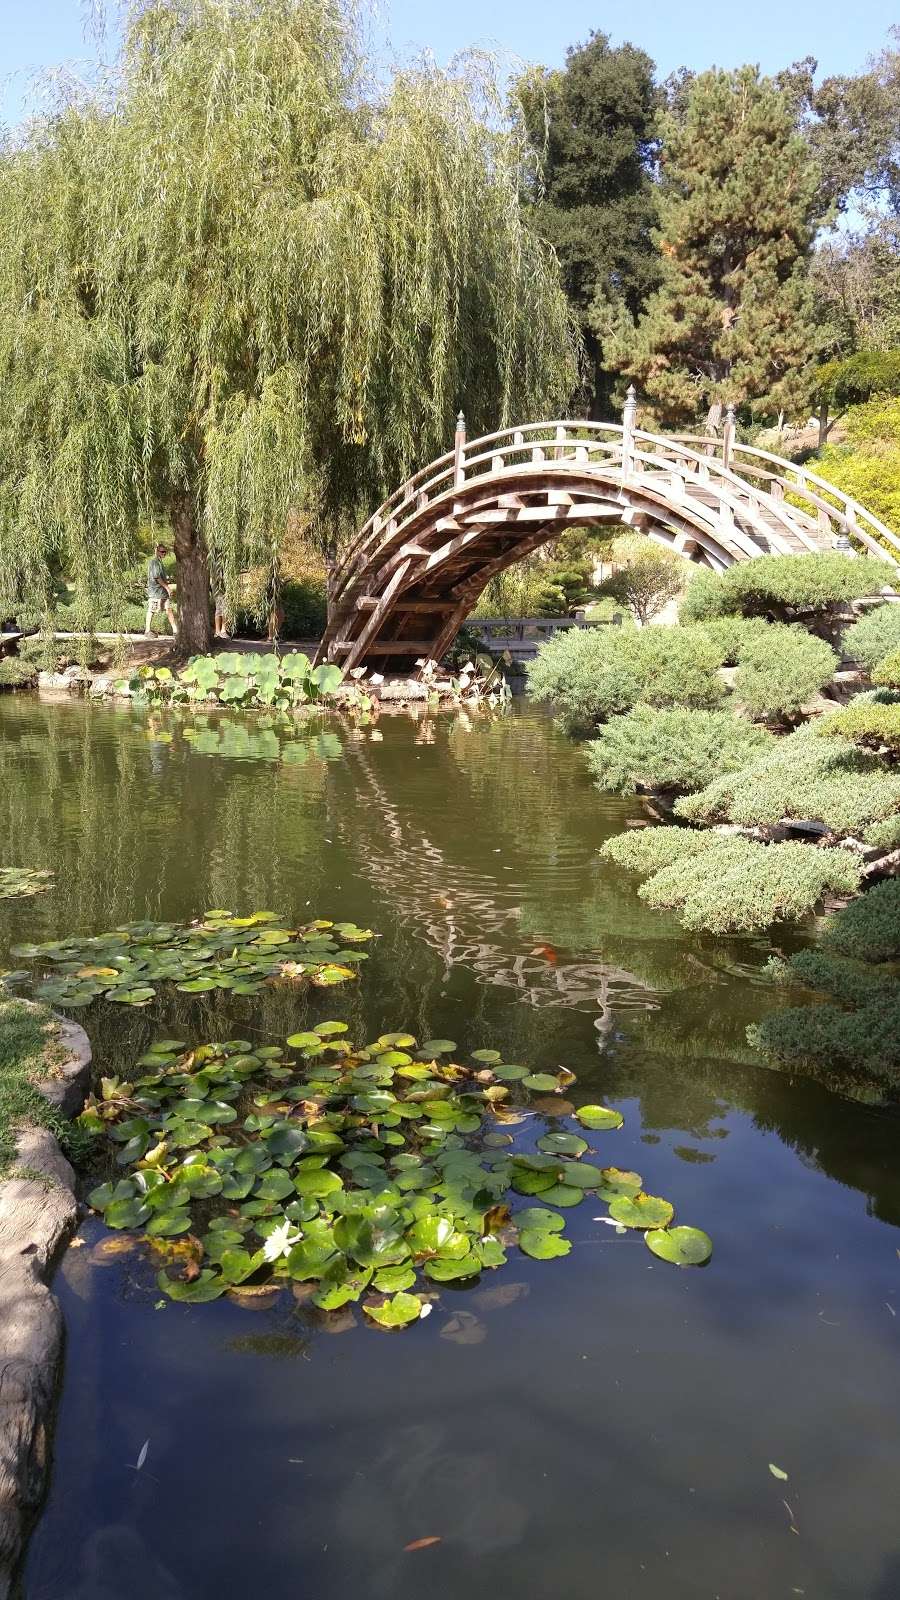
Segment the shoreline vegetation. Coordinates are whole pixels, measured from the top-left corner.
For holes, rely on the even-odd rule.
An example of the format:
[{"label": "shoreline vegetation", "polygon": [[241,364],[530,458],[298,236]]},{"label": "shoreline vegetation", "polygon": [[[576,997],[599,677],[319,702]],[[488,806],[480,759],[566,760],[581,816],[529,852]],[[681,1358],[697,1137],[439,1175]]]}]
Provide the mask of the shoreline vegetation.
[{"label": "shoreline vegetation", "polygon": [[[831,1001],[808,1012],[783,1011],[751,1031],[751,1042],[776,1061],[809,1065],[823,1057],[843,1070],[866,1064],[888,1084],[900,1083],[900,979],[890,965],[900,947],[900,602],[870,596],[870,567],[857,558],[836,554],[764,558],[719,575],[700,573],[684,592],[678,624],[670,629],[563,636],[546,644],[528,670],[529,693],[554,707],[567,731],[584,739],[585,759],[598,789],[649,797],[659,825],[638,825],[606,842],[601,853],[614,867],[642,878],[638,895],[652,907],[674,911],[685,929],[720,934],[759,932],[849,902],[825,927],[821,941],[841,952],[842,961],[808,952],[771,969],[771,977]],[[853,674],[838,674],[841,656],[857,663]]]}]

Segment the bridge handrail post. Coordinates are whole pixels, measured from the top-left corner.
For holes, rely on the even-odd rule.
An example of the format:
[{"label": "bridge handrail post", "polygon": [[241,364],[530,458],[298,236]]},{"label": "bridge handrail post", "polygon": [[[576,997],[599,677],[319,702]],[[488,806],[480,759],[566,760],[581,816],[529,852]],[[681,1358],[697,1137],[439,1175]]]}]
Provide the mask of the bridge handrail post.
[{"label": "bridge handrail post", "polygon": [[727,471],[731,469],[736,433],[736,423],[735,408],[733,404],[729,404],[726,411],[723,432],[723,465]]},{"label": "bridge handrail post", "polygon": [[466,421],[464,412],[460,410],[457,417],[454,441],[454,487],[461,487],[465,481],[464,460],[466,441]]},{"label": "bridge handrail post", "polygon": [[622,415],[623,421],[622,444],[622,469],[623,481],[632,475],[634,467],[634,438],[637,410],[637,399],[635,387],[632,383],[628,389]]}]

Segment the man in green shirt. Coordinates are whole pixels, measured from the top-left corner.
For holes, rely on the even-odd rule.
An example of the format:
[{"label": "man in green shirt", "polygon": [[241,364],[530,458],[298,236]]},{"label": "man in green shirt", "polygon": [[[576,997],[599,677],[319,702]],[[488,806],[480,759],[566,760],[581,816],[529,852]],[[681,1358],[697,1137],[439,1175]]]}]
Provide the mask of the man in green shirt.
[{"label": "man in green shirt", "polygon": [[145,636],[151,636],[152,630],[151,625],[153,615],[158,612],[164,612],[171,626],[173,635],[177,636],[177,625],[175,612],[172,604],[169,583],[162,559],[168,554],[168,547],[163,544],[157,544],[154,555],[150,560],[147,571],[147,608],[145,626]]}]

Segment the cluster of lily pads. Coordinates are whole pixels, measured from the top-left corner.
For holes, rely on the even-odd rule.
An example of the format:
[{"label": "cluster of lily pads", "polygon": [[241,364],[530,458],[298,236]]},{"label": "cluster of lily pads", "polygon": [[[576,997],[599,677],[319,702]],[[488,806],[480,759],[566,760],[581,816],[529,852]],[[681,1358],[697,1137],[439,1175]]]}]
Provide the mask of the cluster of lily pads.
[{"label": "cluster of lily pads", "polygon": [[288,709],[333,699],[342,684],[343,672],[332,663],[313,667],[306,653],[294,651],[283,654],[234,651],[192,658],[180,672],[164,666],[143,666],[130,679],[121,681],[130,689],[132,696],[157,704],[213,703],[226,705]]},{"label": "cluster of lily pads", "polygon": [[[243,996],[258,995],[264,983],[298,981],[324,988],[356,977],[355,966],[367,957],[357,947],[372,937],[372,933],[353,924],[318,919],[297,929],[284,926],[273,912],[261,911],[242,918],[219,908],[208,912],[202,921],[188,924],[136,921],[99,935],[11,947],[13,956],[36,963],[47,974],[32,987],[36,998],[69,1009],[88,1005],[101,994],[111,1001],[141,1007],[153,1001],[159,982],[174,982],[179,990],[192,995],[220,990]],[[27,970],[6,975],[7,986],[29,977]]]},{"label": "cluster of lily pads", "polygon": [[28,898],[50,889],[54,874],[51,870],[14,867],[0,867],[0,899]]},{"label": "cluster of lily pads", "polygon": [[[594,1154],[583,1134],[621,1128],[620,1112],[589,1104],[567,1115],[562,1093],[575,1080],[571,1072],[533,1073],[485,1049],[460,1064],[452,1040],[432,1039],[420,1046],[410,1033],[387,1033],[362,1048],[352,1045],[343,1022],[329,1021],[288,1037],[286,1047],[235,1040],[190,1048],[181,1040],[162,1039],[140,1059],[135,1081],[105,1078],[80,1117],[82,1128],[117,1145],[116,1165],[126,1171],[95,1187],[88,1200],[113,1229],[140,1230],[174,1258],[159,1272],[159,1287],[173,1300],[195,1302],[294,1282],[315,1284],[313,1303],[328,1312],[360,1299],[369,1318],[385,1327],[404,1327],[427,1313],[437,1285],[470,1280],[504,1265],[512,1246],[539,1261],[569,1254],[564,1212],[591,1196],[607,1204],[610,1222],[621,1230],[641,1230],[654,1255],[679,1265],[703,1264],[712,1245],[702,1230],[672,1226],[673,1206],[645,1192],[640,1174],[583,1159]],[[512,1129],[528,1130],[534,1114],[562,1112],[532,1150],[517,1150]]]}]

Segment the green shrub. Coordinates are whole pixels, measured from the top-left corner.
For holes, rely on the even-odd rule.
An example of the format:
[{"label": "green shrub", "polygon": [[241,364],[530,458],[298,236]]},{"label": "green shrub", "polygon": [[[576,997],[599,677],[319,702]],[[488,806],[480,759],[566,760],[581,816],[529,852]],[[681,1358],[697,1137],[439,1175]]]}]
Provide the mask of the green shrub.
[{"label": "green shrub", "polygon": [[640,786],[685,792],[703,787],[720,774],[740,769],[771,742],[771,736],[725,711],[688,710],[681,707],[659,709],[640,704],[630,712],[607,723],[587,751],[588,763],[598,788],[632,794]]},{"label": "green shrub", "polygon": [[679,622],[684,625],[717,619],[731,614],[727,592],[722,582],[722,575],[706,567],[698,567],[688,581],[679,609]]},{"label": "green shrub", "polygon": [[840,736],[854,743],[878,749],[885,747],[900,754],[900,701],[885,704],[861,695],[846,707],[830,715],[819,724],[815,731],[829,737]]},{"label": "green shrub", "polygon": [[714,833],[675,826],[652,826],[629,830],[606,841],[600,851],[601,856],[624,868],[648,875],[680,859],[696,856],[716,847],[721,841],[722,836]]},{"label": "green shrub", "polygon": [[761,618],[744,618],[736,615],[718,617],[697,625],[702,631],[703,636],[709,641],[718,653],[721,666],[736,666],[741,654],[758,638],[768,638],[774,625]]},{"label": "green shrub", "polygon": [[891,851],[900,847],[900,811],[882,820],[871,824],[863,830],[862,837],[864,842],[875,848]]},{"label": "green shrub", "polygon": [[38,676],[38,667],[32,662],[14,657],[0,658],[0,688],[31,688],[36,685]]},{"label": "green shrub", "polygon": [[838,604],[879,593],[892,582],[891,569],[877,558],[852,556],[835,551],[797,555],[763,556],[735,564],[717,576],[704,574],[690,584],[681,613],[682,622],[704,621],[728,614],[755,616],[771,614],[786,618],[797,612],[823,612]]},{"label": "green shrub", "polygon": [[838,835],[855,834],[868,825],[891,816],[900,806],[900,773],[891,770],[879,756],[836,737],[825,739],[816,735],[826,727],[825,719],[816,727],[803,728],[777,742],[738,773],[723,775],[698,793],[683,797],[675,802],[675,813],[689,821],[708,823],[735,823],[746,826],[774,826],[784,819],[815,820]]},{"label": "green shrub", "polygon": [[900,958],[900,880],[890,879],[874,886],[831,918],[823,937],[823,944],[830,952],[858,960],[878,963]]},{"label": "green shrub", "polygon": [[773,719],[787,718],[800,712],[803,706],[832,678],[838,663],[836,655],[825,642],[798,628],[770,626],[764,634],[749,638],[740,645],[734,693],[752,716]]},{"label": "green shrub", "polygon": [[872,672],[872,679],[875,684],[895,689],[900,689],[900,648],[896,648],[878,662]]},{"label": "green shrub", "polygon": [[843,636],[842,647],[846,657],[862,662],[869,671],[888,653],[900,648],[900,603],[886,602],[869,610],[848,628]]},{"label": "green shrub", "polygon": [[[279,603],[285,615],[278,634],[283,639],[318,639],[323,634],[327,619],[327,601],[326,582],[323,576],[284,580],[279,590]],[[242,638],[268,637],[268,615],[248,606],[239,610],[233,621],[233,633]]]},{"label": "green shrub", "polygon": [[571,630],[558,634],[541,647],[535,660],[528,665],[528,687],[532,698],[553,703],[569,731],[588,729],[614,715],[628,711],[640,701],[655,706],[679,705],[701,709],[715,707],[725,692],[717,673],[718,653],[700,630],[673,628],[624,629],[603,627]]},{"label": "green shrub", "polygon": [[800,919],[811,913],[826,893],[852,893],[859,885],[862,865],[848,851],[818,849],[804,843],[763,844],[730,835],[720,839],[716,848],[688,856],[684,856],[658,871],[638,891],[650,906],[677,910],[682,925],[689,929],[721,934],[758,931],[778,921]]}]

